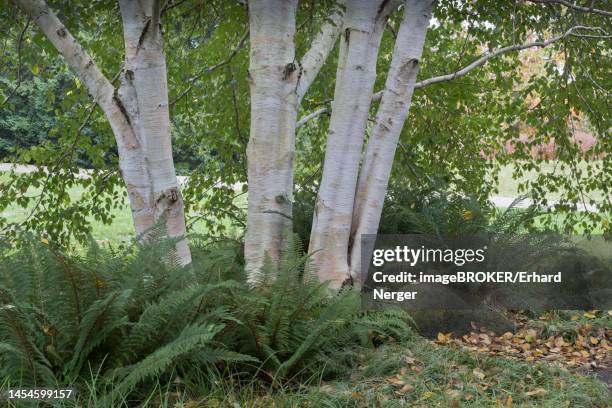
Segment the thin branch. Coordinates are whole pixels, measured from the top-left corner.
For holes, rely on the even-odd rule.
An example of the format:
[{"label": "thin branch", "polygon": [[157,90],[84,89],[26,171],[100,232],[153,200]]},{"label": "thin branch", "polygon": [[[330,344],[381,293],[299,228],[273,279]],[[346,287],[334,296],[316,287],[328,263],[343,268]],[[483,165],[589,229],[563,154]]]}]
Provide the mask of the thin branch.
[{"label": "thin branch", "polygon": [[565,0],[527,0],[532,3],[545,4],[559,4],[564,6],[568,8],[579,12],[592,13],[599,14],[608,17],[612,17],[612,11],[597,9],[590,7],[579,6],[575,4]]},{"label": "thin branch", "polygon": [[[574,33],[574,31],[580,29],[584,30],[601,31],[601,27],[575,26],[567,30],[565,33],[545,41],[537,41],[529,43],[512,45],[497,49],[491,52],[486,53],[465,67],[453,73],[429,78],[419,82],[415,83],[415,90],[433,84],[453,80],[464,76],[473,70],[482,66],[491,59],[510,52],[519,51],[530,48],[538,47],[542,48],[564,39],[570,36],[575,36],[580,37],[583,35]],[[373,100],[376,101],[382,97],[382,90],[373,96]]]},{"label": "thin branch", "polygon": [[276,214],[286,218],[290,220],[293,220],[293,216],[292,218],[291,216],[281,212],[273,210],[265,210],[260,213],[269,214]]},{"label": "thin branch", "polygon": [[608,34],[602,35],[594,35],[584,34],[581,34],[577,35],[573,35],[573,36],[581,38],[600,39],[611,39],[612,37],[612,35]]},{"label": "thin branch", "polygon": [[22,66],[22,61],[21,54],[22,48],[23,38],[29,26],[32,19],[28,18],[26,23],[19,35],[17,45],[17,53],[18,57],[17,70],[17,78],[16,83],[14,88],[6,98],[0,106],[1,107],[5,105],[16,93],[21,84],[22,80],[21,70]]},{"label": "thin branch", "polygon": [[204,76],[230,63],[238,53],[244,45],[249,35],[249,29],[245,30],[245,31],[236,47],[232,50],[226,59],[210,67],[204,69],[189,80],[190,85],[169,103],[172,105],[185,96],[192,90],[195,82]]},{"label": "thin branch", "polygon": [[467,50],[467,46],[471,31],[473,27],[473,19],[474,15],[470,14],[467,22],[468,26],[466,31],[464,40],[460,50],[458,60],[457,58],[456,64],[454,68],[455,70],[459,69],[462,63],[463,63],[463,59]]},{"label": "thin branch", "polygon": [[299,119],[297,123],[296,124],[296,129],[298,129],[309,121],[321,115],[326,113],[328,114],[331,112],[329,108],[325,107],[323,107]]},{"label": "thin branch", "polygon": [[57,160],[53,167],[49,167],[46,169],[47,175],[44,182],[38,199],[26,218],[18,225],[22,226],[25,225],[35,214],[40,206],[45,196],[52,175],[56,174],[60,167],[64,162],[72,160],[80,136],[87,125],[88,125],[97,104],[93,102],[88,109],[88,111],[83,121],[77,130],[73,141],[69,150],[65,151]]},{"label": "thin branch", "polygon": [[238,100],[238,94],[236,82],[233,70],[231,64],[228,69],[230,76],[230,80],[232,87],[232,103],[234,111],[234,123],[237,134],[240,141],[245,140],[244,136],[243,136],[240,124],[240,114]]},{"label": "thin branch", "polygon": [[170,0],[166,0],[161,8],[161,15],[162,15],[169,10],[178,6],[185,2],[186,0],[177,1],[175,2]]},{"label": "thin branch", "polygon": [[300,31],[308,24],[313,20],[314,16],[315,4],[315,0],[310,0],[310,10],[308,16],[302,23],[297,26],[296,31]]}]

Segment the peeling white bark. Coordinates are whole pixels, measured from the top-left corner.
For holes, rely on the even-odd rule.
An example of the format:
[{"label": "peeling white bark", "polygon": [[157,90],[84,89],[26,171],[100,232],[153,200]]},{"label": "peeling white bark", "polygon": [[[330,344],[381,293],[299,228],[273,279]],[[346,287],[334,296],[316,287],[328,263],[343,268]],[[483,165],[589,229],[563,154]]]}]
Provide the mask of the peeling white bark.
[{"label": "peeling white bark", "polygon": [[[120,89],[116,90],[100,70],[89,55],[75,39],[43,0],[15,0],[16,4],[30,16],[84,84],[109,121],[117,143],[119,155],[119,165],[128,193],[135,229],[139,235],[152,228],[160,217],[165,217],[168,234],[173,237],[181,237],[186,233],[182,203],[174,171],[170,141],[165,61],[160,31],[156,28],[142,36],[144,23],[151,20],[155,4],[154,0],[121,1],[126,49],[126,61]],[[185,265],[191,261],[189,250],[186,239],[177,244],[178,259]]]},{"label": "peeling white bark", "polygon": [[295,132],[300,101],[317,75],[334,45],[340,31],[343,9],[339,7],[335,9],[316,37],[311,48],[305,55],[301,64],[296,60],[294,40],[297,0],[250,0],[249,5],[250,40],[251,44],[249,74],[251,97],[251,123],[249,144],[247,149],[248,163],[248,203],[247,226],[245,241],[245,262],[250,281],[254,281],[267,256],[274,264],[278,261],[292,231],[293,161],[295,150]]},{"label": "peeling white bark", "polygon": [[429,22],[434,0],[408,0],[396,41],[391,64],[377,114],[374,128],[368,142],[364,162],[360,172],[353,214],[350,255],[350,272],[354,279],[360,276],[361,258],[361,235],[377,233],[396,148],[404,123],[407,118]]},{"label": "peeling white bark", "polygon": [[333,105],[321,183],[315,207],[309,249],[312,256],[313,265],[322,281],[331,281],[331,286],[337,288],[349,277],[348,251],[353,207],[361,153],[376,74],[376,60],[381,38],[388,16],[392,9],[389,1],[352,0],[347,2],[347,8],[343,26]]},{"label": "peeling white bark", "polygon": [[[146,205],[136,211],[147,213],[144,222],[136,224],[138,218],[134,217],[136,230],[141,233],[150,228],[150,220],[156,223],[162,218],[169,237],[184,237],[186,232],[183,201],[178,184],[174,167],[171,142],[166,63],[161,32],[159,25],[160,0],[119,0],[124,30],[125,55],[124,70],[119,95],[128,113],[141,147],[142,160],[134,162],[134,167],[140,166],[140,179],[136,181],[130,194],[135,196],[134,200],[141,198]],[[176,245],[178,259],[183,265],[192,262],[187,240],[182,238]]]},{"label": "peeling white bark", "polygon": [[248,203],[247,226],[245,241],[245,258],[247,270],[252,281],[268,256],[273,262],[280,260],[280,254],[291,231],[291,209],[293,197],[293,162],[295,146],[295,126],[298,108],[297,85],[300,72],[295,59],[294,37],[297,0],[250,0],[249,8],[250,40],[251,44],[249,74],[251,97],[251,118],[250,137],[247,150],[248,166]]}]

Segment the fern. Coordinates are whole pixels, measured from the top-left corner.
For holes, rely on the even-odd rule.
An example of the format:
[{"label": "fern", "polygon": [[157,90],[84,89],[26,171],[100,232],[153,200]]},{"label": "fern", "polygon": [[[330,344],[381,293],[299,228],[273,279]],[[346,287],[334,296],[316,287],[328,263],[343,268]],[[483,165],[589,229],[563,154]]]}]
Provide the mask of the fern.
[{"label": "fern", "polygon": [[[243,289],[243,285],[236,282],[226,282],[215,284],[201,284],[192,271],[180,267],[168,253],[169,241],[154,242],[121,252],[104,251],[94,243],[83,253],[72,254],[24,235],[18,250],[3,246],[1,255],[8,260],[0,265],[0,374],[21,386],[79,383],[93,371],[98,372],[107,381],[99,381],[102,393],[117,366],[135,366],[176,340],[186,327],[201,325],[221,327],[223,322],[239,324],[232,312],[216,303],[229,295],[230,290]],[[220,359],[228,352],[226,364],[234,362],[238,357],[219,343],[214,354]],[[169,371],[176,369],[176,364],[170,363]]]},{"label": "fern", "polygon": [[0,304],[0,346],[0,372],[3,378],[11,378],[34,385],[43,384],[57,384],[56,378],[50,368],[50,364],[41,349],[39,329],[26,308],[22,307],[15,302],[10,304],[10,298],[5,294],[0,294],[3,298]]},{"label": "fern", "polygon": [[161,240],[157,231],[146,236],[147,244],[138,244],[123,250],[103,249],[93,242],[85,250],[75,253],[42,243],[32,237],[24,236],[18,249],[3,246],[0,250],[7,261],[0,265],[0,375],[19,386],[52,386],[58,384],[73,384],[84,389],[92,373],[96,373],[95,389],[107,402],[145,398],[162,378],[191,375],[208,378],[233,372],[258,376],[265,382],[283,382],[299,376],[310,376],[322,370],[330,373],[355,362],[359,348],[373,346],[376,338],[400,338],[411,334],[406,315],[388,312],[364,313],[360,311],[359,293],[349,289],[334,294],[313,272],[297,238],[289,240],[280,263],[276,266],[268,260],[254,284],[246,282],[244,271],[237,267],[237,247],[232,243],[195,241],[192,250],[194,261],[190,267],[181,267],[172,254],[175,240]]},{"label": "fern", "polygon": [[262,363],[261,370],[276,381],[293,377],[297,374],[307,376],[327,366],[331,357],[342,351],[371,345],[371,333],[384,332],[387,337],[395,336],[399,338],[412,334],[405,315],[380,313],[363,314],[360,310],[360,297],[357,291],[345,290],[335,294],[329,290],[326,282],[321,284],[308,263],[308,257],[302,254],[299,240],[295,236],[289,243],[278,267],[266,261],[252,291],[236,295],[236,300],[243,305],[239,319],[245,322],[244,327],[236,328],[240,333],[235,348],[241,352],[257,356]]},{"label": "fern", "polygon": [[90,355],[91,351],[105,340],[107,336],[128,323],[127,318],[124,314],[125,306],[127,300],[130,294],[130,290],[112,292],[106,298],[95,301],[88,309],[80,323],[80,329],[78,338],[75,347],[73,357],[67,365],[66,370],[71,373],[78,372],[81,370],[85,358]]},{"label": "fern", "polygon": [[180,357],[188,356],[188,354],[197,351],[205,356],[209,350],[211,354],[216,354],[216,359],[230,358],[234,361],[254,361],[252,357],[240,355],[236,353],[224,352],[213,347],[213,338],[223,329],[222,325],[195,324],[185,327],[178,337],[173,341],[158,349],[136,364],[120,369],[118,375],[120,377],[126,373],[120,381],[114,390],[114,394],[122,395],[127,393],[133,389],[138,383],[149,377],[157,376],[161,374]]}]

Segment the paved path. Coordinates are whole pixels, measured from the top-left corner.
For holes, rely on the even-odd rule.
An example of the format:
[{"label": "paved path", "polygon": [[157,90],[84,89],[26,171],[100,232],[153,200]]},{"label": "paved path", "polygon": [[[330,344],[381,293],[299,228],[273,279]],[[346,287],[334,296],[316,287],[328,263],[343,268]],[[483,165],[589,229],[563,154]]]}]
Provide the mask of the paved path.
[{"label": "paved path", "polygon": [[[14,165],[10,163],[0,163],[0,172],[7,172],[14,171],[17,173],[31,173],[36,171],[40,168],[38,166],[30,165]],[[79,169],[79,173],[78,173],[77,177],[83,178],[87,178],[91,174],[91,170],[85,169]],[[46,167],[42,168],[46,171]]]},{"label": "paved path", "polygon": [[[490,200],[495,207],[504,208],[509,208],[516,199],[516,198],[496,196],[492,196]],[[598,212],[597,206],[586,204],[579,203],[581,204],[577,204],[577,211]],[[524,199],[514,205],[515,208],[527,208],[531,206],[534,200],[528,199]],[[549,200],[546,208],[554,208],[557,203],[558,202]]]},{"label": "paved path", "polygon": [[[13,170],[17,173],[30,173],[36,171],[39,167],[32,165],[14,165],[10,163],[0,163],[0,172],[9,172]],[[77,177],[82,178],[88,178],[93,171],[89,169],[80,169]],[[177,179],[180,184],[184,184],[188,180],[188,176],[177,176]],[[46,171],[46,167],[42,168]]]}]

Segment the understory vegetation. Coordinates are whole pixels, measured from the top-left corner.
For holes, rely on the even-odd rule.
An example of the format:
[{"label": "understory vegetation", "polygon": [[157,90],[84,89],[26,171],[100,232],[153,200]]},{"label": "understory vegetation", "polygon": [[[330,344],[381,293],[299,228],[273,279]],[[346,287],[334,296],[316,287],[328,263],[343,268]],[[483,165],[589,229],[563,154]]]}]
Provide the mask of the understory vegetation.
[{"label": "understory vegetation", "polygon": [[605,406],[610,395],[603,382],[545,363],[535,364],[478,354],[432,342],[420,336],[410,316],[399,310],[361,312],[359,292],[347,287],[335,295],[311,273],[297,236],[278,269],[267,263],[257,281],[248,283],[244,273],[240,241],[192,237],[194,263],[186,268],[180,267],[172,256],[173,240],[161,239],[161,231],[152,231],[147,244],[135,244],[127,248],[101,247],[93,240],[88,247],[68,250],[29,235],[2,243],[0,273],[0,390],[21,387],[73,387],[77,398],[63,403],[68,406],[162,406],[166,407],[225,406],[490,406],[494,405],[591,407]]},{"label": "understory vegetation", "polygon": [[161,384],[174,384],[176,389],[188,395],[200,395],[202,387],[211,388],[218,379],[240,383],[254,381],[277,389],[315,376],[324,378],[346,371],[354,364],[360,351],[390,338],[400,340],[412,335],[407,314],[395,311],[361,313],[358,292],[348,289],[330,297],[326,284],[321,284],[305,267],[307,257],[302,256],[297,245],[287,255],[278,269],[267,265],[255,286],[246,284],[241,266],[236,262],[237,250],[228,243],[206,246],[194,238],[194,263],[187,268],[179,267],[171,255],[174,242],[152,238],[154,242],[120,251],[103,249],[93,243],[84,251],[73,253],[63,251],[47,241],[23,237],[16,249],[4,244],[0,269],[0,377],[4,379],[2,387],[74,387],[79,395],[89,395],[110,406],[144,400]]}]

